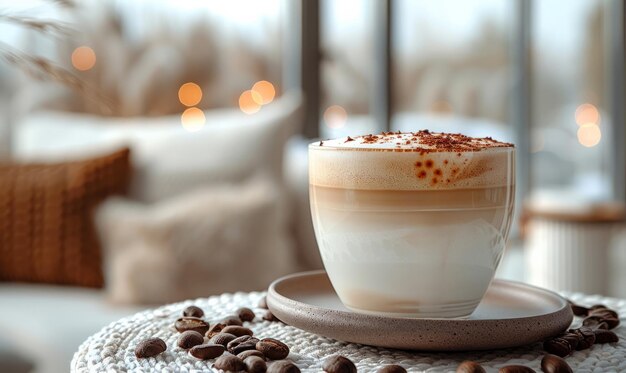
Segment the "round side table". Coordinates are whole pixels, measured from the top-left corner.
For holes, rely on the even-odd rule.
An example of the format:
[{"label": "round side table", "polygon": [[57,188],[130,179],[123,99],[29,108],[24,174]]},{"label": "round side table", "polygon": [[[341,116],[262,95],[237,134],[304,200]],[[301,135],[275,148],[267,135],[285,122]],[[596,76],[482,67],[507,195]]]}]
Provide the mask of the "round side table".
[{"label": "round side table", "polygon": [[[498,368],[511,364],[521,364],[541,372],[540,363],[544,354],[541,343],[517,348],[502,350],[455,353],[427,353],[393,350],[337,341],[300,330],[282,323],[266,321],[260,318],[262,310],[257,307],[258,301],[266,294],[255,292],[228,294],[180,302],[141,312],[112,323],[86,340],[75,354],[71,363],[71,373],[100,372],[212,372],[217,370],[212,368],[213,360],[203,361],[195,359],[176,345],[178,334],[173,327],[174,321],[180,317],[184,308],[192,304],[203,308],[207,321],[216,322],[233,313],[238,307],[251,307],[257,315],[253,323],[246,323],[259,338],[274,337],[286,343],[292,349],[288,358],[298,365],[302,372],[320,372],[324,358],[336,354],[344,355],[356,364],[359,372],[373,372],[387,364],[400,364],[410,372],[454,372],[459,363],[465,360],[472,360],[480,363],[489,372],[496,372]],[[619,343],[595,345],[588,350],[576,351],[566,359],[575,372],[626,372],[626,326],[620,326],[613,330],[620,338]],[[626,315],[626,300],[579,294],[564,293],[567,298],[579,304],[588,306],[601,303],[619,312],[621,319]],[[153,358],[137,359],[134,354],[135,345],[149,337],[159,337],[167,343],[167,351]],[[577,318],[573,325],[578,326],[581,320]]]}]

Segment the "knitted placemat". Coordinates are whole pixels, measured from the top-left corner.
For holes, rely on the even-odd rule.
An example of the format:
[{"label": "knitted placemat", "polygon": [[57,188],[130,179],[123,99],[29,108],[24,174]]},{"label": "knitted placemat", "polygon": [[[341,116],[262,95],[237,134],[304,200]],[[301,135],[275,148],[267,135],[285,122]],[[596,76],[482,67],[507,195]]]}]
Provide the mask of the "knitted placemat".
[{"label": "knitted placemat", "polygon": [[[294,361],[303,372],[321,372],[321,364],[325,357],[335,354],[342,354],[356,363],[359,372],[374,372],[384,364],[401,364],[410,372],[453,372],[462,360],[471,360],[481,363],[488,372],[495,372],[500,367],[511,364],[526,365],[541,373],[540,364],[543,353],[540,343],[523,347],[499,350],[456,353],[424,353],[388,349],[341,342],[306,332],[279,322],[263,321],[260,317],[262,310],[256,307],[264,292],[228,294],[187,301],[145,311],[112,323],[86,340],[75,354],[71,363],[71,371],[75,373],[92,372],[208,372],[217,371],[211,368],[213,361],[201,361],[192,357],[176,345],[178,334],[173,328],[174,321],[179,318],[184,308],[193,304],[203,308],[207,321],[216,322],[243,306],[252,308],[258,316],[249,326],[258,338],[273,337],[286,343],[292,349],[288,359]],[[626,327],[620,326],[614,330],[620,337],[620,343],[595,345],[588,350],[576,351],[566,359],[575,372],[626,372]],[[601,303],[619,312],[621,319],[626,315],[626,300],[576,294],[562,294],[574,302],[588,306]],[[134,354],[135,345],[148,337],[159,337],[167,343],[167,351],[154,358],[137,359]],[[579,326],[581,320],[577,318],[572,325]]]}]

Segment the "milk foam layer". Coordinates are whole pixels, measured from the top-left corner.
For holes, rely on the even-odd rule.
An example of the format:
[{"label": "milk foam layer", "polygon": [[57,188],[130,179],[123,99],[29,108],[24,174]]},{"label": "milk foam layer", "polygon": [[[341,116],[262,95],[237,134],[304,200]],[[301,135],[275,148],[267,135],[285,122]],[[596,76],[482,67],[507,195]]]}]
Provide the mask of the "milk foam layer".
[{"label": "milk foam layer", "polygon": [[311,144],[309,154],[310,184],[331,187],[370,190],[435,190],[503,186],[511,184],[509,169],[513,168],[514,156],[513,145],[496,141],[489,138],[472,138],[461,135],[433,133],[410,133],[377,135],[375,139],[370,135],[332,140]]}]

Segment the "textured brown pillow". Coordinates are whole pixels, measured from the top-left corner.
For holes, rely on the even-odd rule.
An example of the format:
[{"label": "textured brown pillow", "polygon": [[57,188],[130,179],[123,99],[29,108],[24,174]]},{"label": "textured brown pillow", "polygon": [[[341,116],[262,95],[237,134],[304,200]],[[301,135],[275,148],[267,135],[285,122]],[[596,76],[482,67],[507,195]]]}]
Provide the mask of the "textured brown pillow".
[{"label": "textured brown pillow", "polygon": [[93,223],[92,214],[96,205],[109,195],[125,193],[130,177],[129,149],[124,149],[98,158],[72,162],[51,164],[0,164],[0,281],[38,282],[96,287],[102,287],[103,281],[100,249]]}]

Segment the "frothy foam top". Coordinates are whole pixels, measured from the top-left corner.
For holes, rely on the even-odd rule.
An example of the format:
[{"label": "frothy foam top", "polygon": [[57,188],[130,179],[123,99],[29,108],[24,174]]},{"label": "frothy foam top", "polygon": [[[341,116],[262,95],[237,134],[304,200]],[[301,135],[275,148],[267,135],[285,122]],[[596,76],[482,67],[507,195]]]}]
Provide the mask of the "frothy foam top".
[{"label": "frothy foam top", "polygon": [[474,138],[458,134],[432,133],[425,130],[414,133],[388,133],[343,138],[315,143],[309,146],[309,169],[310,181],[312,185],[351,189],[378,190],[436,190],[506,186],[514,184],[514,156],[513,145],[488,138]]},{"label": "frothy foam top", "polygon": [[455,134],[431,132],[426,130],[415,132],[385,132],[375,135],[370,134],[356,137],[348,137],[331,140],[322,141],[317,145],[329,147],[381,150],[432,152],[463,151],[478,151],[489,148],[506,147],[513,147],[513,144],[500,142],[489,137],[481,138],[470,137],[462,134]]}]

